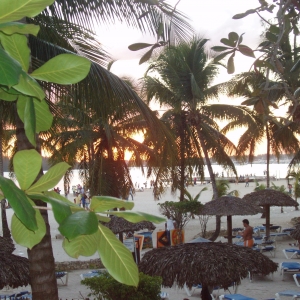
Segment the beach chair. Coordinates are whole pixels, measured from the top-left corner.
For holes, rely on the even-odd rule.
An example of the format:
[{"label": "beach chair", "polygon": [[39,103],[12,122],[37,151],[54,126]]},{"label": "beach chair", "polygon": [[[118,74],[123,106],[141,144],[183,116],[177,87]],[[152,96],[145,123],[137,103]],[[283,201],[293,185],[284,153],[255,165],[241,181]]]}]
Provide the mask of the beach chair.
[{"label": "beach chair", "polygon": [[56,278],[56,279],[61,281],[63,283],[60,285],[67,286],[68,284],[68,276],[69,276],[68,272],[57,271],[59,272],[55,272]]},{"label": "beach chair", "polygon": [[254,250],[261,253],[268,253],[273,257],[275,257],[276,253],[276,246],[270,245],[259,245],[261,246],[257,246],[252,249]]},{"label": "beach chair", "polygon": [[[294,257],[295,255],[298,258],[300,258],[300,249],[296,249],[290,248],[288,249],[283,249],[283,251],[282,249],[283,253],[287,259],[290,259]],[[288,253],[291,253],[290,257],[289,255],[288,257]]]},{"label": "beach chair", "polygon": [[300,274],[294,274],[293,277],[295,282],[298,287],[300,287],[300,282],[299,284],[298,278],[300,278]]},{"label": "beach chair", "polygon": [[291,299],[299,299],[300,297],[300,291],[287,290],[285,291],[279,292],[275,294],[275,300],[277,300],[284,299],[279,296],[288,296],[293,298]]},{"label": "beach chair", "polygon": [[280,264],[280,271],[282,276],[282,280],[283,280],[284,274],[291,274],[300,273],[300,263],[294,262],[283,262],[281,263]]},{"label": "beach chair", "polygon": [[83,280],[87,278],[91,278],[99,276],[102,273],[98,270],[94,270],[90,271],[88,273],[84,273],[80,274],[80,278]]},{"label": "beach chair", "polygon": [[169,294],[166,292],[161,292],[160,294],[160,298],[163,299],[168,299],[169,298]]},{"label": "beach chair", "polygon": [[224,300],[222,299],[227,300],[257,300],[257,299],[242,295],[243,294],[224,294],[219,296],[219,300]]}]

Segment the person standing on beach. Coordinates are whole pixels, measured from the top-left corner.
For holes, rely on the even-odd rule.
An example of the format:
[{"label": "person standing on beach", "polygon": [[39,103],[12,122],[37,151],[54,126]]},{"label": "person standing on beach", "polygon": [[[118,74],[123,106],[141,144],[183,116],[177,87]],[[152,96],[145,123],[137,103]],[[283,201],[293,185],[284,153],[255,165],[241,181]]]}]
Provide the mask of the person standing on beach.
[{"label": "person standing on beach", "polygon": [[245,182],[245,187],[249,187],[249,177],[246,177]]},{"label": "person standing on beach", "polygon": [[238,233],[242,235],[244,242],[244,246],[252,248],[254,244],[253,233],[253,228],[249,225],[249,221],[248,219],[244,219],[243,221],[244,231]]}]

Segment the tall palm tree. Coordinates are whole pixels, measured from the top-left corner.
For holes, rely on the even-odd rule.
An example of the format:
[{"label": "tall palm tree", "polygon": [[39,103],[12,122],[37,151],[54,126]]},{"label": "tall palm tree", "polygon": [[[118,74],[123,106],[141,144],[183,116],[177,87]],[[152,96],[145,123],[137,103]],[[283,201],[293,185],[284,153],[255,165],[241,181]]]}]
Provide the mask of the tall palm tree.
[{"label": "tall palm tree", "polygon": [[[219,164],[232,169],[236,175],[235,166],[228,155],[234,151],[235,147],[220,131],[216,120],[219,119],[223,120],[231,118],[237,119],[243,116],[244,112],[238,108],[229,105],[209,104],[207,100],[218,95],[218,88],[210,86],[217,73],[217,67],[210,62],[205,50],[206,39],[196,37],[188,42],[181,43],[177,46],[166,49],[151,63],[148,70],[148,74],[144,79],[144,92],[148,102],[155,98],[162,104],[171,109],[168,111],[170,127],[173,128],[178,141],[178,152],[183,153],[174,164],[182,168],[180,160],[191,157],[187,150],[193,149],[196,154],[198,159],[198,167],[203,173],[204,161],[207,166],[212,184],[213,192],[213,199],[217,199],[218,195],[215,178],[211,161],[212,157]],[[218,236],[220,228],[220,219],[217,219],[216,232],[211,239],[215,239]],[[148,76],[153,71],[154,76]],[[184,190],[181,185],[181,194]]]},{"label": "tall palm tree", "polygon": [[[168,38],[174,34],[177,38],[185,37],[190,28],[186,21],[182,21],[181,14],[177,12],[170,6],[160,2],[155,5],[151,2],[124,0],[120,1],[102,1],[100,6],[96,0],[70,2],[65,0],[59,0],[34,19],[27,18],[27,22],[39,25],[41,29],[37,37],[30,37],[29,43],[32,56],[32,71],[44,62],[62,52],[71,52],[86,56],[98,63],[102,61],[103,53],[98,51],[98,45],[90,36],[85,28],[90,29],[94,26],[99,26],[99,21],[112,22],[116,19],[123,20],[128,24],[144,31],[148,29],[154,34],[162,26],[166,29],[163,36]],[[98,65],[94,64],[88,79],[68,89],[64,87],[53,84],[42,83],[48,97],[48,101],[55,101],[60,97],[70,97],[74,103],[82,103],[97,112],[103,110],[107,107],[120,107],[120,113],[126,113],[122,103],[126,101],[134,103],[145,117],[148,124],[157,123],[155,117],[137,96],[126,84]],[[54,259],[51,244],[51,239],[47,211],[43,209],[42,214],[46,224],[46,234],[40,243],[27,252],[30,264],[30,274],[33,299],[58,299],[57,285],[55,276]],[[35,147],[27,140],[23,123],[16,113],[17,145],[17,150],[32,149]],[[45,206],[42,201],[37,201],[36,205]],[[13,111],[17,112],[16,106]]]}]

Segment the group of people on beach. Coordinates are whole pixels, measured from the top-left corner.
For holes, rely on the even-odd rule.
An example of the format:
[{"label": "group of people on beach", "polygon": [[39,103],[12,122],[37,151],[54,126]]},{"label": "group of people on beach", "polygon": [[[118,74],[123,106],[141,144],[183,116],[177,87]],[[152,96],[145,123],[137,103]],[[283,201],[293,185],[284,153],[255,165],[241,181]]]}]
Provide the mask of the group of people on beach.
[{"label": "group of people on beach", "polygon": [[85,209],[89,209],[90,201],[90,195],[89,190],[85,191],[84,187],[83,187],[80,185],[77,186],[77,190],[75,193],[76,198],[74,198],[74,203],[80,207],[84,208]]}]

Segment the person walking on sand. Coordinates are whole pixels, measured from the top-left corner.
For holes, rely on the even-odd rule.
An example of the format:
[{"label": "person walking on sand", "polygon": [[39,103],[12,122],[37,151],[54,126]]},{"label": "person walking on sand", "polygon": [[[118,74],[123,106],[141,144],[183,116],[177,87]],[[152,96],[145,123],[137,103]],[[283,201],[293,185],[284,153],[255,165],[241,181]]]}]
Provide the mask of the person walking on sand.
[{"label": "person walking on sand", "polygon": [[241,235],[242,235],[244,242],[244,246],[252,248],[254,244],[253,233],[253,228],[249,225],[249,221],[248,219],[244,219],[242,222],[245,229],[241,232],[237,232]]},{"label": "person walking on sand", "polygon": [[245,187],[249,187],[249,177],[246,177],[245,182]]}]

